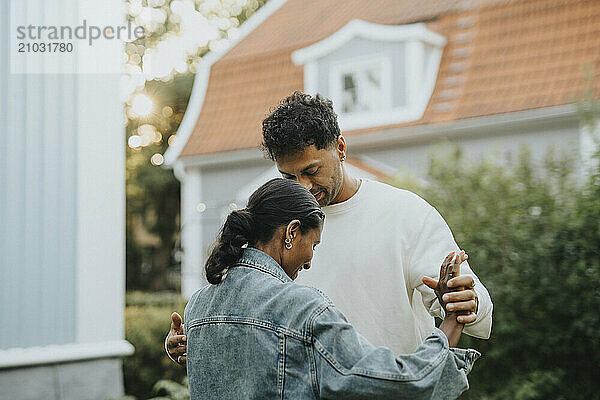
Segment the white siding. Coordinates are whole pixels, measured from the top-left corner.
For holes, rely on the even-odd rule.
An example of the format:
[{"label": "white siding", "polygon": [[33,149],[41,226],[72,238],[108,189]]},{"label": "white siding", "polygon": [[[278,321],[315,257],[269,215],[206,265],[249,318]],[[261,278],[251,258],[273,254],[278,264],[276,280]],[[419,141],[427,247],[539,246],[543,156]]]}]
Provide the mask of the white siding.
[{"label": "white siding", "polygon": [[[65,360],[86,358],[85,353],[76,344],[94,344],[94,358],[131,352],[131,347],[124,340],[124,204],[124,149],[123,106],[119,98],[119,74],[10,74],[10,19],[9,4],[16,12],[29,18],[60,16],[61,24],[75,26],[87,17],[83,7],[100,6],[103,17],[122,23],[122,2],[118,0],[96,3],[89,1],[29,0],[25,2],[2,0],[0,19],[0,159],[0,350],[38,346],[62,345],[60,352]],[[27,353],[33,365],[38,353],[40,361],[54,359],[54,346]],[[18,364],[17,349],[0,354],[0,368]],[[102,60],[108,64],[121,61],[121,53]]]},{"label": "white siding", "polygon": [[493,127],[482,128],[462,135],[451,133],[433,140],[426,139],[421,141],[416,138],[410,143],[402,145],[379,147],[368,149],[360,149],[360,146],[353,146],[351,139],[349,146],[351,152],[358,152],[395,169],[401,173],[411,175],[419,179],[426,175],[430,157],[438,145],[446,143],[460,146],[464,159],[474,162],[488,158],[494,158],[498,163],[516,162],[521,148],[527,148],[531,153],[532,159],[537,163],[541,162],[550,149],[554,149],[557,155],[564,152],[576,158],[579,141],[578,120],[574,117],[559,121],[535,123],[530,126],[511,127],[507,128]]},{"label": "white siding", "polygon": [[[0,153],[1,170],[0,181],[0,291],[2,298],[0,302],[0,350],[16,346],[22,347],[75,342],[76,264],[75,236],[76,232],[76,187],[77,105],[76,78],[66,75],[10,75],[9,50],[9,12],[1,12],[0,73],[1,78],[0,129],[2,133]],[[69,13],[70,7],[66,7],[62,12]]]}]

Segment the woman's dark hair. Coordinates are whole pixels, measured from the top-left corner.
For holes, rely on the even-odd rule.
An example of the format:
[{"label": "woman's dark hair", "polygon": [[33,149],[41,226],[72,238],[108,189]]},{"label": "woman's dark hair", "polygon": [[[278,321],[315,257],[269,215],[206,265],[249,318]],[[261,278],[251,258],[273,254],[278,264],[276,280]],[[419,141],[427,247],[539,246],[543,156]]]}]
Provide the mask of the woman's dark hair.
[{"label": "woman's dark hair", "polygon": [[270,159],[274,160],[303,151],[307,146],[315,145],[317,149],[329,148],[336,143],[340,133],[337,117],[331,101],[317,94],[313,96],[297,91],[282,100],[278,106],[264,119],[262,124],[263,138],[262,149]]},{"label": "woman's dark hair", "polygon": [[302,233],[320,226],[324,220],[324,214],[314,196],[297,182],[288,179],[276,178],[262,185],[250,196],[246,209],[233,211],[229,214],[212,249],[205,266],[206,277],[209,283],[214,284],[220,283],[228,268],[235,264],[241,256],[243,250],[242,245],[247,244],[251,247],[259,243],[266,243],[271,240],[276,229],[287,224],[295,219],[300,220],[300,229]]}]

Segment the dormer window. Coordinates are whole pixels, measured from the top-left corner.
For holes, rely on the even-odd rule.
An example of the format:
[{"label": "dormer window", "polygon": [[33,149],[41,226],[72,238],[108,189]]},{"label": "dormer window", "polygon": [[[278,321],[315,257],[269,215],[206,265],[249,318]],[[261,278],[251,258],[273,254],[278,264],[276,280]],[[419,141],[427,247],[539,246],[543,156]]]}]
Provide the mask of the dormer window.
[{"label": "dormer window", "polygon": [[390,100],[388,86],[391,79],[391,66],[389,60],[384,55],[367,59],[340,63],[331,67],[330,76],[330,94],[338,113],[347,115],[374,111],[383,108]]},{"label": "dormer window", "polygon": [[308,47],[296,51],[291,55],[296,64],[304,65],[304,90],[309,93],[319,93],[333,100],[335,109],[339,116],[341,130],[349,130],[417,120],[423,115],[434,87],[445,39],[440,35],[428,30],[424,24],[415,24],[398,26],[380,25],[358,20],[354,20],[329,37]]}]

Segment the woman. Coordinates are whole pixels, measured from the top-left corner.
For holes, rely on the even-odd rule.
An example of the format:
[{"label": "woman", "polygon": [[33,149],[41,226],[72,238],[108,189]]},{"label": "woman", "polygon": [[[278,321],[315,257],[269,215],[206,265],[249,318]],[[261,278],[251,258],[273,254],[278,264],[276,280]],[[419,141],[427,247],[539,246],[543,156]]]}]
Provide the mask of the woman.
[{"label": "woman", "polygon": [[[410,355],[395,356],[388,348],[373,346],[352,327],[326,296],[317,290],[292,282],[301,270],[310,268],[314,248],[319,244],[324,216],[315,198],[297,182],[274,178],[252,194],[245,209],[231,212],[224,224],[219,237],[206,263],[206,277],[211,284],[201,289],[192,296],[185,310],[187,342],[187,368],[192,399],[262,399],[281,398],[300,399],[311,398],[454,399],[468,388],[467,375],[479,354],[473,350],[449,349],[457,344],[462,328],[453,314],[448,314],[440,326]],[[447,268],[452,255],[444,261]]]}]

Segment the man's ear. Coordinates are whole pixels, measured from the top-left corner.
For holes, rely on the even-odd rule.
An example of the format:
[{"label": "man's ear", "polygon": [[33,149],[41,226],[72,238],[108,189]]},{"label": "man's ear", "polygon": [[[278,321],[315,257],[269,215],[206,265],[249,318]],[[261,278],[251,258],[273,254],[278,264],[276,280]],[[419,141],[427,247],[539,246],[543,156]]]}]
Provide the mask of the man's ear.
[{"label": "man's ear", "polygon": [[337,140],[336,145],[336,149],[338,154],[340,158],[344,158],[346,157],[347,147],[346,142],[344,136],[340,135]]},{"label": "man's ear", "polygon": [[299,220],[295,219],[296,220],[293,220],[287,225],[286,230],[286,239],[290,239],[292,241],[295,239],[300,229],[300,224],[301,224]]}]

